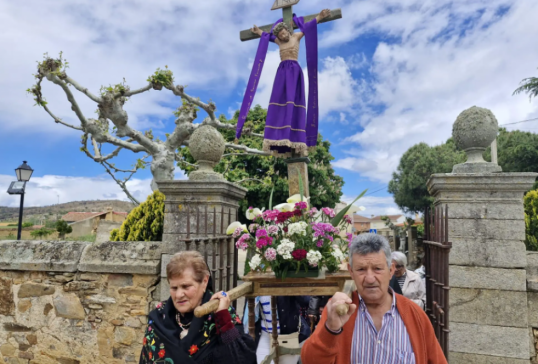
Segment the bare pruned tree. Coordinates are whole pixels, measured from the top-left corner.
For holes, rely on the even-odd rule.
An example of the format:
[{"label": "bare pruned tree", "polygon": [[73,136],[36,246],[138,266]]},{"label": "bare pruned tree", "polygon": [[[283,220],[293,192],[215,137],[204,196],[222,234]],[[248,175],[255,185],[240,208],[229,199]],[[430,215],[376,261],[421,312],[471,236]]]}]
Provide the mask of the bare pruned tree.
[{"label": "bare pruned tree", "polygon": [[[82,151],[95,162],[100,163],[121,188],[132,202],[139,204],[127,188],[126,184],[138,170],[149,165],[153,178],[151,188],[157,190],[156,180],[172,180],[176,162],[182,161],[177,149],[189,145],[189,138],[196,129],[202,125],[209,125],[218,129],[235,129],[235,125],[222,123],[215,115],[216,105],[212,102],[205,103],[185,93],[185,87],[174,83],[173,72],[167,68],[159,69],[147,79],[147,86],[132,90],[125,82],[107,87],[102,87],[99,94],[95,94],[70,77],[66,71],[69,63],[61,55],[56,59],[45,55],[44,60],[38,64],[36,76],[37,82],[27,91],[35,96],[36,105],[43,107],[55,122],[81,132]],[[181,105],[175,112],[175,127],[172,133],[168,134],[165,141],[154,138],[151,131],[141,132],[130,127],[128,123],[128,115],[123,106],[128,99],[153,89],[162,91],[163,87],[182,99]],[[51,82],[63,90],[80,124],[74,125],[65,122],[51,111],[42,93],[41,85],[44,79]],[[119,168],[111,161],[124,149],[143,154],[132,168]],[[73,89],[81,93],[97,104],[97,118],[89,118],[84,115],[73,93]],[[268,153],[241,145],[227,143],[226,147],[243,153],[268,156]],[[208,114],[200,124],[193,124],[200,108]],[[102,149],[104,144],[110,144],[116,147],[110,154],[103,154]],[[257,134],[246,129],[242,134],[263,138],[263,134]],[[117,177],[120,173],[127,176],[123,178]]]}]

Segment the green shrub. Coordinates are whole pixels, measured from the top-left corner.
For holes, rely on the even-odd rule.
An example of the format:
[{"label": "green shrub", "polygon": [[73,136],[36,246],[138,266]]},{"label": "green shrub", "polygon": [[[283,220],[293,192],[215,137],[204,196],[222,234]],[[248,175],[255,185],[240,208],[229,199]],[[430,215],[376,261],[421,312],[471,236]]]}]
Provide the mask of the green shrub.
[{"label": "green shrub", "polygon": [[68,234],[72,232],[73,230],[71,226],[67,224],[67,222],[63,220],[58,220],[56,223],[55,227],[57,232],[59,233],[59,239],[64,239],[66,234]]},{"label": "green shrub", "polygon": [[35,225],[31,222],[25,222],[22,224],[22,228],[32,227]]},{"label": "green shrub", "polygon": [[534,190],[527,193],[524,198],[525,226],[526,224],[526,236],[525,243],[528,250],[534,251],[538,251],[538,190]]},{"label": "green shrub", "polygon": [[46,229],[44,226],[43,228],[36,230],[35,230],[31,232],[31,236],[35,239],[40,239],[45,238],[55,232],[52,230]]},{"label": "green shrub", "polygon": [[111,230],[110,241],[162,241],[164,218],[164,205],[165,195],[156,190],[147,200],[131,211],[119,229]]}]

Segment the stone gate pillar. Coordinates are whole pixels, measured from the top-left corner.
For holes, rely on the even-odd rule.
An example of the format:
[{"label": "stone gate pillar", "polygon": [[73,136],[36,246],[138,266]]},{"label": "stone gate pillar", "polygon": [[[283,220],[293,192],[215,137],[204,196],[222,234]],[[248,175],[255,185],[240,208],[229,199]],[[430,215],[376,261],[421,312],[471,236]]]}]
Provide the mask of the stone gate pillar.
[{"label": "stone gate pillar", "polygon": [[449,275],[450,285],[450,343],[450,364],[479,363],[530,364],[531,344],[528,325],[526,282],[526,267],[525,228],[523,206],[523,194],[532,187],[538,173],[502,173],[498,164],[485,162],[481,154],[496,136],[498,125],[494,115],[487,109],[472,107],[459,115],[453,127],[453,137],[459,148],[464,149],[469,157],[466,163],[454,166],[453,173],[432,175],[427,185],[430,193],[435,199],[435,205],[448,205],[448,220],[449,239],[453,245],[450,255]]}]

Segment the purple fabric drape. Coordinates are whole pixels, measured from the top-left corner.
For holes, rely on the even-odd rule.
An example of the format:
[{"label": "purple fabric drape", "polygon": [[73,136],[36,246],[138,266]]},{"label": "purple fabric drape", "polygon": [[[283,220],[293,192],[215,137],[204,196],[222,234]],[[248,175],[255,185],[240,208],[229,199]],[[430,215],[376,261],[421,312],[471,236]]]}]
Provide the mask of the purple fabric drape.
[{"label": "purple fabric drape", "polygon": [[[306,143],[308,147],[316,146],[317,142],[319,109],[318,108],[318,82],[317,78],[318,72],[318,53],[317,30],[317,20],[315,19],[305,23],[303,17],[297,17],[294,13],[293,18],[294,22],[305,35],[305,39],[307,63],[309,83],[309,91],[307,111],[306,134]],[[239,139],[256,91],[263,67],[268,47],[268,42],[276,39],[275,35],[263,32],[256,56],[242,104],[236,131],[236,138]],[[280,19],[274,23],[273,28],[284,19]]]}]

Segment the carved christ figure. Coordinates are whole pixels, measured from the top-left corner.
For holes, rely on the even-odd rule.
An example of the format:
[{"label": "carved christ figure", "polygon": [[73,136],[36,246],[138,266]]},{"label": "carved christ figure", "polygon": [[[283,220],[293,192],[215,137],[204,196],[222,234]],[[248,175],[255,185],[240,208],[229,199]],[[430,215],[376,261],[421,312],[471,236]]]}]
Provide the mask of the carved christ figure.
[{"label": "carved christ figure", "polygon": [[[330,10],[324,9],[316,18],[305,24],[302,18],[294,16],[293,20],[302,31],[294,32],[285,22],[278,22],[273,26],[271,34],[265,33],[255,25],[251,31],[261,37],[260,44],[241,110],[236,137],[239,138],[257,86],[265,58],[268,42],[272,41],[279,46],[281,61],[276,74],[268,109],[264,136],[263,151],[269,151],[277,157],[305,156],[309,147],[315,147],[317,143],[318,116],[317,87],[317,23],[331,14]],[[300,40],[306,35],[308,75],[309,73],[309,100],[307,108],[303,73],[298,61]]]}]

